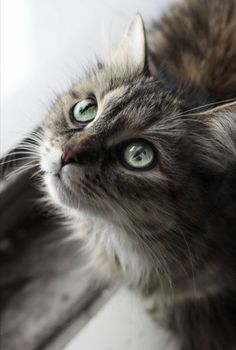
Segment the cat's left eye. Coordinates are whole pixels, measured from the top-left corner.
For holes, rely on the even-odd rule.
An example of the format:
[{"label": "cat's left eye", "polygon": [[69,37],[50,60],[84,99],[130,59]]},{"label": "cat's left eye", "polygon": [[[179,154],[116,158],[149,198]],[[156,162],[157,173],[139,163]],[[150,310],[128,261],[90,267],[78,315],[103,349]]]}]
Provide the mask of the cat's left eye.
[{"label": "cat's left eye", "polygon": [[74,105],[70,113],[72,121],[73,122],[81,124],[86,124],[90,122],[96,117],[97,111],[97,105],[96,101],[92,98],[87,98],[87,99],[79,101],[78,103]]},{"label": "cat's left eye", "polygon": [[144,140],[134,140],[130,142],[125,144],[122,151],[121,156],[121,160],[123,165],[132,170],[147,170],[152,169],[156,162],[156,152],[152,145]]}]

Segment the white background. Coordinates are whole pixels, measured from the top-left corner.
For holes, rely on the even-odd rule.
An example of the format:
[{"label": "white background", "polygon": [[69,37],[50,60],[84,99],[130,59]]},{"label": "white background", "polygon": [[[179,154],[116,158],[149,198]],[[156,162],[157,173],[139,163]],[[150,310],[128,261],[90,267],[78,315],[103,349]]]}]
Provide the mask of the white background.
[{"label": "white background", "polygon": [[71,341],[63,350],[178,350],[178,344],[172,336],[162,329],[159,329],[156,324],[152,322],[150,318],[144,311],[143,305],[134,293],[121,288],[96,316],[92,318],[89,322]]},{"label": "white background", "polygon": [[171,0],[59,0],[1,0],[1,133],[0,137],[1,155],[18,141],[38,123],[46,115],[51,102],[56,94],[62,93],[83,71],[83,67],[94,61],[96,55],[105,55],[105,49],[120,36],[131,17],[138,11],[143,15],[145,22],[149,23],[152,18],[156,19]]}]

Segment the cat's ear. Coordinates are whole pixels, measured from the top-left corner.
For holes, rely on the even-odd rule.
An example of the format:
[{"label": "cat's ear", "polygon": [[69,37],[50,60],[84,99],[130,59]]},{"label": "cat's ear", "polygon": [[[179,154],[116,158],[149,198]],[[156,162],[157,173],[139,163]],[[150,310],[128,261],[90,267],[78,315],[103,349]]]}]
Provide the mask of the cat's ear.
[{"label": "cat's ear", "polygon": [[236,104],[235,102],[231,102],[226,104],[225,104],[211,109],[205,112],[205,116],[208,122],[208,126],[209,124],[212,131],[213,129],[215,133],[219,137],[225,138],[226,140],[223,144],[233,140],[236,143]]},{"label": "cat's ear", "polygon": [[[207,162],[208,166],[212,164],[213,169],[215,164],[221,169],[225,170],[229,164],[235,164],[236,162],[236,103],[232,102],[209,110],[196,115],[196,123],[195,127],[200,128],[198,139],[194,141],[198,144],[199,155],[201,150],[203,155],[202,159]],[[203,130],[201,125],[203,125],[205,124],[207,128]],[[196,129],[191,128],[195,133]]]},{"label": "cat's ear", "polygon": [[141,72],[145,69],[146,65],[146,37],[144,25],[141,15],[136,14],[133,18],[129,24],[121,41],[117,48],[112,56],[112,63],[121,66],[127,66],[136,72]]}]

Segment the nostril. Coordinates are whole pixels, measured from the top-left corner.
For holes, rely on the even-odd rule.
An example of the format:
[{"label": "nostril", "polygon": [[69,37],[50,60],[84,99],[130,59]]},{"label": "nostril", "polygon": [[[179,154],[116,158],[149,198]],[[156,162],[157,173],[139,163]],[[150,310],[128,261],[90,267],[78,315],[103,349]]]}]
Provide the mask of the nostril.
[{"label": "nostril", "polygon": [[63,149],[62,158],[61,156],[62,166],[64,166],[70,163],[76,163],[77,161],[77,155],[75,151],[73,150],[71,146],[67,145],[65,145]]}]

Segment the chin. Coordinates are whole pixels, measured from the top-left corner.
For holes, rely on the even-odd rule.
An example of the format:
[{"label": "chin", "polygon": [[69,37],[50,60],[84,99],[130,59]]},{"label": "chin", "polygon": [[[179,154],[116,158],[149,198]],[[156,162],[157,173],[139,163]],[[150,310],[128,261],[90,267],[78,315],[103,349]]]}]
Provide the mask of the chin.
[{"label": "chin", "polygon": [[57,174],[45,174],[44,181],[46,185],[47,190],[54,205],[58,206],[67,211],[73,212],[73,217],[75,213],[79,214],[83,214],[87,216],[100,217],[105,215],[101,212],[101,208],[96,206],[94,202],[92,206],[91,200],[86,197],[80,193],[76,193],[72,189],[69,180],[65,176]]},{"label": "chin", "polygon": [[69,208],[78,209],[78,200],[75,196],[70,190],[70,189],[66,187],[61,178],[60,175],[56,174],[45,174],[44,179],[44,181],[46,185],[47,190],[52,200],[55,204],[60,206],[64,208]]}]

